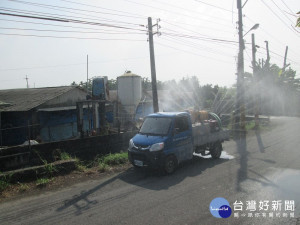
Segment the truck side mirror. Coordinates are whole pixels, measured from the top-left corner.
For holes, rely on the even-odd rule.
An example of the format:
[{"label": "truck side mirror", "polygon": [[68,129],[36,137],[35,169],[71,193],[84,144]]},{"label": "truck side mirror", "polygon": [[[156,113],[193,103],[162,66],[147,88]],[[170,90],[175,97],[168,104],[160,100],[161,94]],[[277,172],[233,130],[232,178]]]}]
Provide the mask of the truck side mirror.
[{"label": "truck side mirror", "polygon": [[179,128],[174,128],[173,132],[173,136],[179,133]]}]

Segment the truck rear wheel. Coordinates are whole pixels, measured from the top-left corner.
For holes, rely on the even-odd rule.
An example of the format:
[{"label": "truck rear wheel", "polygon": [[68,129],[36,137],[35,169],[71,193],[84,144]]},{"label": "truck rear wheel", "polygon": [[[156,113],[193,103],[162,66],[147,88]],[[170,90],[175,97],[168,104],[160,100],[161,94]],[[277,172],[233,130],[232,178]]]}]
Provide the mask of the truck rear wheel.
[{"label": "truck rear wheel", "polygon": [[164,167],[164,171],[168,174],[172,174],[175,170],[177,166],[177,160],[175,156],[171,155],[167,157],[165,161]]},{"label": "truck rear wheel", "polygon": [[222,144],[220,143],[215,143],[210,150],[211,155],[213,159],[217,159],[220,158],[222,151]]}]

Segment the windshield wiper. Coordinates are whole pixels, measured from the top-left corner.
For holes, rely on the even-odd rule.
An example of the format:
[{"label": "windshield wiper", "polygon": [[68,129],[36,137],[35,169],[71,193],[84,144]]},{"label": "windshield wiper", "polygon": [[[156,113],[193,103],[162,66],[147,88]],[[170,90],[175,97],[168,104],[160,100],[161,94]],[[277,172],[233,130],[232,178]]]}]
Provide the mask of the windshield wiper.
[{"label": "windshield wiper", "polygon": [[149,133],[139,132],[139,134],[150,136],[163,136],[161,134],[153,133]]}]

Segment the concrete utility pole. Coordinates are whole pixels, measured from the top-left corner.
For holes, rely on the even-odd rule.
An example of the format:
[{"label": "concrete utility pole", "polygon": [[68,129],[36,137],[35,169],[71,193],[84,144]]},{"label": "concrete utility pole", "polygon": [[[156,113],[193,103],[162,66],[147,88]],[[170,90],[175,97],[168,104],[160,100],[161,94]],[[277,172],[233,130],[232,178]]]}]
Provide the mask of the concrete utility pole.
[{"label": "concrete utility pole", "polygon": [[282,71],[282,75],[283,74],[287,66],[289,66],[289,64],[287,65],[286,63],[288,50],[288,46],[286,46],[285,54],[283,67]]},{"label": "concrete utility pole", "polygon": [[88,54],[87,56],[87,76],[86,89],[88,95]]},{"label": "concrete utility pole", "polygon": [[244,95],[244,54],[243,56],[244,44],[243,34],[242,7],[241,0],[237,0],[238,18],[239,39],[239,52],[238,56],[237,75],[237,89],[236,100],[235,121],[235,129],[240,132],[244,132],[245,130],[245,116]]},{"label": "concrete utility pole", "polygon": [[267,57],[265,64],[265,65],[268,69],[270,65],[269,66],[270,62],[269,64],[270,60],[269,48],[268,41],[265,41],[266,45]]},{"label": "concrete utility pole", "polygon": [[152,88],[153,104],[153,108],[154,112],[158,112],[159,111],[158,100],[157,88],[156,75],[155,61],[154,52],[153,35],[154,35],[152,27],[157,25],[158,24],[152,25],[152,18],[150,17],[148,17],[148,27],[149,43],[150,55],[151,73]]},{"label": "concrete utility pole", "polygon": [[258,95],[259,95],[261,90],[260,85],[258,79],[258,68],[256,62],[256,49],[255,40],[255,36],[256,35],[252,34],[252,59],[253,75],[255,83],[256,88],[258,88],[258,91],[255,92],[255,125],[255,129],[258,129],[259,127],[259,99]]},{"label": "concrete utility pole", "polygon": [[29,79],[26,74],[26,77],[23,79],[25,79],[27,84],[27,88],[29,88],[29,86],[28,81]]}]

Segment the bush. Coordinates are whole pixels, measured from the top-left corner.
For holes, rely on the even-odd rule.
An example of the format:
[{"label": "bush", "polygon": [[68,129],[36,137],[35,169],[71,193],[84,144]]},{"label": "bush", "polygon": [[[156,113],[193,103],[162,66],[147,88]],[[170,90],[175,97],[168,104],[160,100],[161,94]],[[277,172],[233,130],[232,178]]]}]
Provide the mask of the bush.
[{"label": "bush", "polygon": [[111,165],[117,165],[126,163],[128,160],[128,153],[126,152],[124,153],[122,153],[110,154],[100,159],[104,164]]},{"label": "bush", "polygon": [[40,186],[45,186],[47,184],[52,180],[48,178],[41,178],[36,181],[36,185],[42,187]]},{"label": "bush", "polygon": [[101,162],[100,162],[98,166],[98,171],[100,172],[104,172],[108,169],[108,165]]}]

